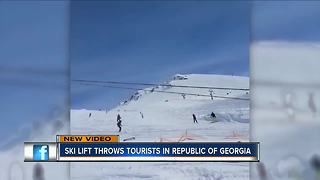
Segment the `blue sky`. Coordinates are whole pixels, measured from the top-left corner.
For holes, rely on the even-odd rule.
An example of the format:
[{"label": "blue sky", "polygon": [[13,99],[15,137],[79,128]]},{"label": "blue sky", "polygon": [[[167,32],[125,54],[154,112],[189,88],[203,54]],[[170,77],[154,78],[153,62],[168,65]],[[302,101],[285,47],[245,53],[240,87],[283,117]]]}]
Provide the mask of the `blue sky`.
[{"label": "blue sky", "polygon": [[[194,2],[190,1],[156,2],[139,1],[133,2],[124,1],[116,2],[104,2],[100,1],[90,2],[77,1],[71,3],[71,73],[71,79],[84,79],[158,83],[167,80],[176,73],[186,74],[195,73],[241,75],[248,76],[249,72],[250,12],[250,3],[238,2],[220,2],[206,1]],[[97,87],[85,87],[72,83],[71,100],[73,108],[103,109],[113,107],[133,93],[132,91]]]}]

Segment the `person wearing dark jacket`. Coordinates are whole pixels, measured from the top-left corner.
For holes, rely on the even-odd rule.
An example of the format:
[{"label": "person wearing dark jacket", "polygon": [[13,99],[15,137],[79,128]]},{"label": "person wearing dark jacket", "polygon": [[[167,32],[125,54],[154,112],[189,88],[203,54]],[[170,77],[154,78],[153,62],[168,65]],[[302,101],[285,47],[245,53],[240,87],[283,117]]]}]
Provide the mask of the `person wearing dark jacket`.
[{"label": "person wearing dark jacket", "polygon": [[122,121],[120,119],[117,123],[118,129],[119,127],[119,132],[121,132],[122,128],[122,123],[121,125]]},{"label": "person wearing dark jacket", "polygon": [[193,122],[196,123],[198,123],[197,119],[195,115],[196,114],[192,114],[193,118]]},{"label": "person wearing dark jacket", "polygon": [[117,122],[121,120],[121,117],[118,113],[117,118]]},{"label": "person wearing dark jacket", "polygon": [[216,118],[215,112],[214,114],[212,111],[211,116],[212,118]]},{"label": "person wearing dark jacket", "polygon": [[142,112],[140,112],[141,118],[144,119],[144,116]]}]

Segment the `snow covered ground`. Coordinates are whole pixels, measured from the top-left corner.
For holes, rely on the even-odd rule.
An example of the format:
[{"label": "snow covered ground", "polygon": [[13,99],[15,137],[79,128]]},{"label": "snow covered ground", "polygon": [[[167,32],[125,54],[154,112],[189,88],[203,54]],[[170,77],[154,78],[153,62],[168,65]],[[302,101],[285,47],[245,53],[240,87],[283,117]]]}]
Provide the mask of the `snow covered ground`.
[{"label": "snow covered ground", "polygon": [[[210,95],[209,89],[203,89],[172,87],[149,87],[144,90],[138,91],[133,97],[115,108],[107,112],[104,110],[87,110],[83,109],[79,110],[75,109],[71,110],[71,134],[88,134],[92,135],[115,134],[119,134],[121,141],[127,138],[135,137],[136,142],[184,141],[206,142],[223,141],[249,141],[249,101],[223,98],[214,98],[212,101],[210,96],[187,95],[189,94]],[[181,162],[177,163],[173,162],[154,163],[150,162],[146,163],[140,162],[131,163],[127,162],[115,163],[110,163],[106,162],[100,163],[75,163],[71,163],[71,178],[76,180],[127,179],[249,179],[249,163],[222,163],[212,162],[200,163]],[[206,75],[192,74],[186,75],[187,79],[181,79],[177,78],[168,83],[173,85],[194,86],[208,86],[242,88],[249,88],[249,77],[214,75]],[[213,90],[214,96],[237,97],[249,99],[249,92],[236,90]],[[123,123],[123,131],[119,133],[116,124],[117,113],[121,115]],[[185,100],[182,95],[159,92],[159,91],[181,92],[186,93]],[[193,112],[197,117],[199,124],[194,124],[192,117]],[[211,112],[215,113],[217,117],[214,121],[210,116]],[[192,140],[187,140],[180,137],[191,137]],[[150,91],[154,88],[153,92]]]}]

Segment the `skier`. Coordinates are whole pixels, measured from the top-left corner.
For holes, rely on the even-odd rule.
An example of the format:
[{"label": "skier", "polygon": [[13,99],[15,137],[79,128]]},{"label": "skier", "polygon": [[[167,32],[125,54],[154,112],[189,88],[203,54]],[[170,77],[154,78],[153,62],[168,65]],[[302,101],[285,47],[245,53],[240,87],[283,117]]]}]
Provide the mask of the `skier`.
[{"label": "skier", "polygon": [[184,100],[186,98],[186,94],[181,94]]},{"label": "skier", "polygon": [[140,112],[140,114],[142,118],[143,120],[144,118],[144,116],[142,112]]},{"label": "skier", "polygon": [[213,92],[211,90],[210,93],[211,100],[213,100]]},{"label": "skier", "polygon": [[212,112],[211,115],[212,118],[216,118],[216,116],[214,112]]},{"label": "skier", "polygon": [[118,120],[117,123],[118,129],[119,127],[119,132],[121,132],[122,128],[121,129],[122,125],[121,123],[123,122],[120,120]]},{"label": "skier", "polygon": [[121,117],[119,113],[117,116],[117,121],[118,123],[121,119]]},{"label": "skier", "polygon": [[198,123],[197,119],[195,115],[196,114],[192,114],[193,118],[193,122],[196,123]]},{"label": "skier", "polygon": [[213,95],[214,93],[212,89],[210,89],[209,91],[210,93],[210,97],[212,101],[213,99]]},{"label": "skier", "polygon": [[91,113],[89,113],[89,119],[91,117]]}]

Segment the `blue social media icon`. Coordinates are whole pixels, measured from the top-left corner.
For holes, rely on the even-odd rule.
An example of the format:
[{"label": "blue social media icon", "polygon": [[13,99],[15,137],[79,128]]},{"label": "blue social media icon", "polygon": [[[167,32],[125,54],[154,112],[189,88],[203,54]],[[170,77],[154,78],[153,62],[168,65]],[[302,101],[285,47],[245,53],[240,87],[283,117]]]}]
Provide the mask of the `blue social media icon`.
[{"label": "blue social media icon", "polygon": [[33,148],[33,160],[42,161],[47,161],[49,158],[49,150],[48,145],[34,145]]}]

